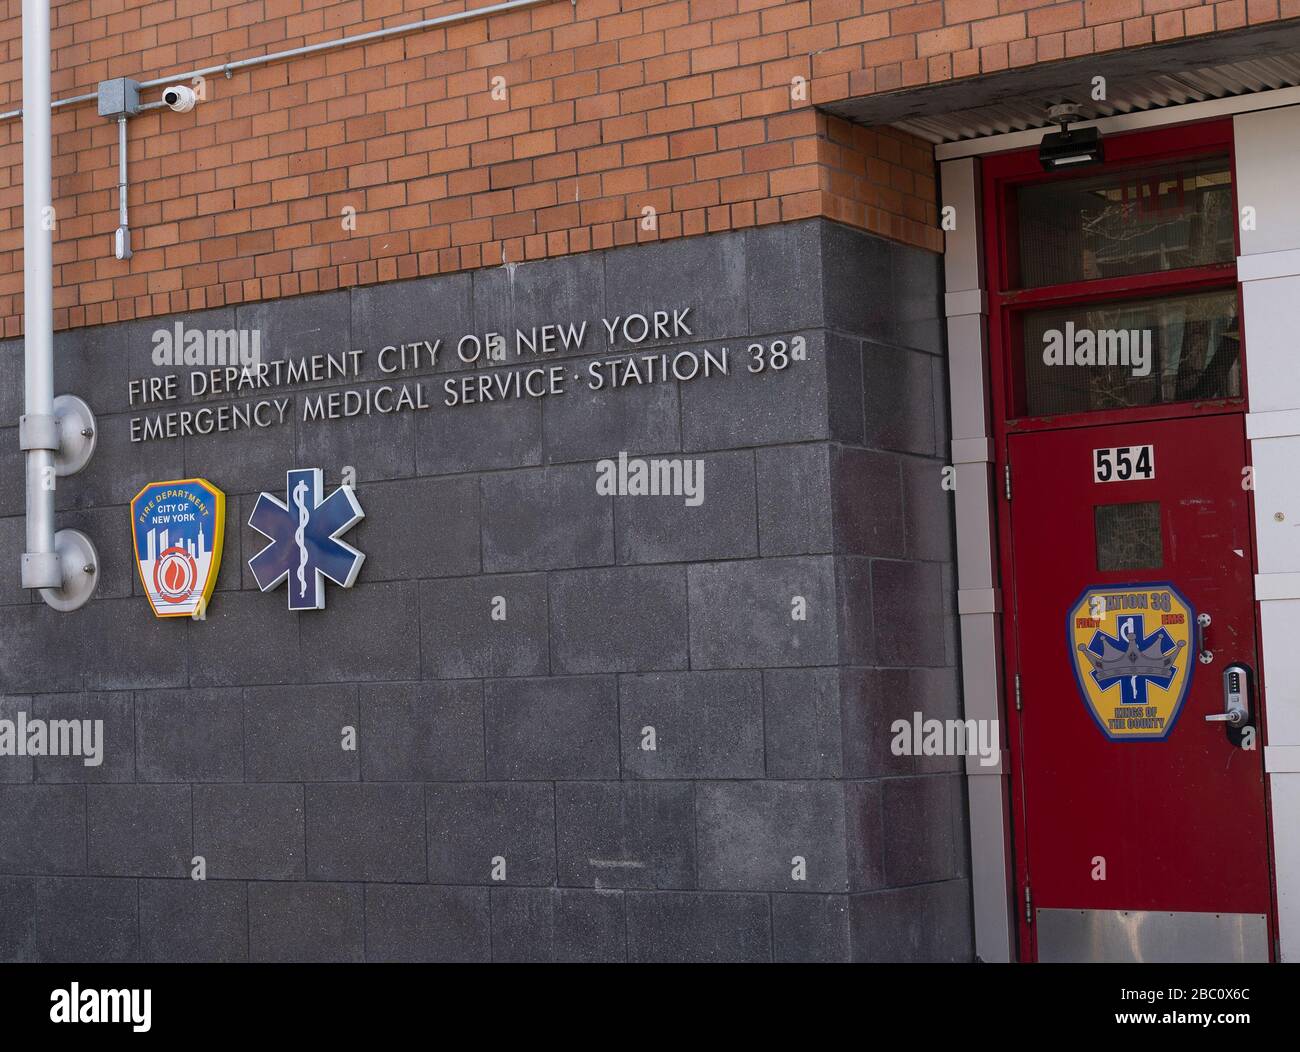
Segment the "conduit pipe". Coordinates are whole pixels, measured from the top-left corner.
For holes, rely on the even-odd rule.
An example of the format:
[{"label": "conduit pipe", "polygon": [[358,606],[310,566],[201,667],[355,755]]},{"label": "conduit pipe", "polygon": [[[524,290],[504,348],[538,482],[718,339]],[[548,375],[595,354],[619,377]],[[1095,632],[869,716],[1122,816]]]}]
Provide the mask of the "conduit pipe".
[{"label": "conduit pipe", "polygon": [[[219,74],[229,77],[236,71],[309,54],[392,37],[472,20],[477,18],[535,6],[552,0],[509,0],[501,3],[436,17],[236,61],[211,66],[138,83],[141,89],[159,87],[182,81]],[[52,106],[56,108],[97,100],[98,91],[53,101]],[[0,120],[11,119],[23,115],[22,109],[0,113]],[[30,100],[24,88],[24,104]],[[576,0],[570,1],[576,8]]]},{"label": "conduit pipe", "polygon": [[119,208],[119,225],[115,233],[115,257],[120,260],[129,259],[133,254],[131,247],[128,206],[128,146],[127,117],[123,115],[117,117],[118,133],[118,154],[119,176],[118,186]]},{"label": "conduit pipe", "polygon": [[52,239],[56,217],[52,206],[50,74],[50,8],[48,0],[22,0],[23,90],[27,104],[23,119],[24,319],[25,412],[19,422],[19,440],[26,457],[26,541],[21,570],[22,587],[36,589],[50,606],[60,610],[77,609],[89,599],[97,583],[99,560],[92,541],[76,530],[55,531],[55,494],[58,477],[80,471],[94,450],[94,418],[85,402],[73,396],[53,397],[53,305]]},{"label": "conduit pipe", "polygon": [[[502,3],[386,28],[236,61],[202,68],[138,83],[132,82],[135,90],[160,87],[222,73],[229,79],[235,71],[267,64],[300,56],[393,37],[432,28],[451,25],[481,17],[539,5],[551,0],[509,0]],[[134,113],[166,108],[166,102],[157,101],[141,105],[126,114],[113,116],[119,126],[119,199],[120,221],[114,238],[115,256],[119,259],[129,259],[132,255],[126,208],[126,163],[127,141],[126,118]],[[101,89],[47,103],[49,107],[55,109],[101,99]],[[24,116],[23,108],[0,113],[0,121]],[[32,99],[24,86],[24,100]],[[576,0],[570,1],[576,8]]]}]

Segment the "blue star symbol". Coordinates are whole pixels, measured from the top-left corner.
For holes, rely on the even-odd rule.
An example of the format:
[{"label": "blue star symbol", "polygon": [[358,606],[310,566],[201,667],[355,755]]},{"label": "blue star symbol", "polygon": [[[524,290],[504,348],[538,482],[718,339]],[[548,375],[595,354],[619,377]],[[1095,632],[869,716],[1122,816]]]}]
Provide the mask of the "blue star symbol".
[{"label": "blue star symbol", "polygon": [[[1140,615],[1122,617],[1118,638],[1097,629],[1087,649],[1099,657],[1113,656],[1127,652],[1132,641],[1138,653],[1166,655],[1177,647],[1163,626],[1148,636],[1144,631],[1144,617]],[[1091,676],[1103,692],[1119,682],[1121,691],[1120,705],[1147,704],[1148,685],[1153,682],[1167,691],[1177,671],[1171,664],[1167,671],[1158,674],[1143,670],[1132,672],[1125,669],[1121,661],[1106,663],[1105,673],[1094,669]]]},{"label": "blue star symbol", "polygon": [[352,586],[366,556],[338,538],[365,516],[350,486],[341,486],[323,500],[323,472],[319,469],[295,469],[287,472],[287,493],[292,507],[263,491],[250,515],[249,525],[272,541],[248,562],[260,589],[267,592],[287,580],[289,610],[324,609],[326,578],[345,588]]}]

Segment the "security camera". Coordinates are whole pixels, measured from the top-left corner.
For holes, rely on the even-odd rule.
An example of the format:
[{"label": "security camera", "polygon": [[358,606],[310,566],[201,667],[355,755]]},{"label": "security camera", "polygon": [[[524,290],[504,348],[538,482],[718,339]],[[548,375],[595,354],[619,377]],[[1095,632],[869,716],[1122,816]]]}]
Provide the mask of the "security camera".
[{"label": "security camera", "polygon": [[162,96],[164,103],[174,111],[179,112],[190,112],[194,107],[197,100],[196,94],[190,87],[182,85],[172,85],[165,89]]}]

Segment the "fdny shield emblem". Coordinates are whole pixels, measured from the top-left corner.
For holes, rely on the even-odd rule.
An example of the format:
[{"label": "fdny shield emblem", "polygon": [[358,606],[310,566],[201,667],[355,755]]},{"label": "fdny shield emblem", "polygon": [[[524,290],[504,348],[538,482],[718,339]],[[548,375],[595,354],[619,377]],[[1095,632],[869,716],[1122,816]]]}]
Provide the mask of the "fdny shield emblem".
[{"label": "fdny shield emblem", "polygon": [[150,483],[131,502],[132,529],[136,563],[145,592],[156,617],[201,617],[214,589],[220,565],[225,523],[225,494],[203,478]]},{"label": "fdny shield emblem", "polygon": [[1189,602],[1172,585],[1164,583],[1095,586],[1086,590],[1070,610],[1067,628],[1070,653],[1077,682],[1086,705],[1103,733],[1112,740],[1163,740],[1172,731],[1188,691],[1192,675],[1195,614]]}]

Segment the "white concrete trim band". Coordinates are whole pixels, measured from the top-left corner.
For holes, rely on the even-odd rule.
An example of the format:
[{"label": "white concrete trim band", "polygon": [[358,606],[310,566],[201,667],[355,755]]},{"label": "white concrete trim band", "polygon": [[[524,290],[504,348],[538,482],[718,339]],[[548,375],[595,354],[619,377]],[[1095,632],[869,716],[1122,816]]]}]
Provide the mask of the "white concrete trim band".
[{"label": "white concrete trim band", "polygon": [[1300,249],[1289,249],[1280,251],[1257,253],[1237,256],[1238,280],[1243,282],[1300,276]]},{"label": "white concrete trim band", "polygon": [[970,289],[970,290],[947,292],[945,296],[945,315],[949,318],[977,315],[986,315],[988,311],[987,294],[983,289]]}]

